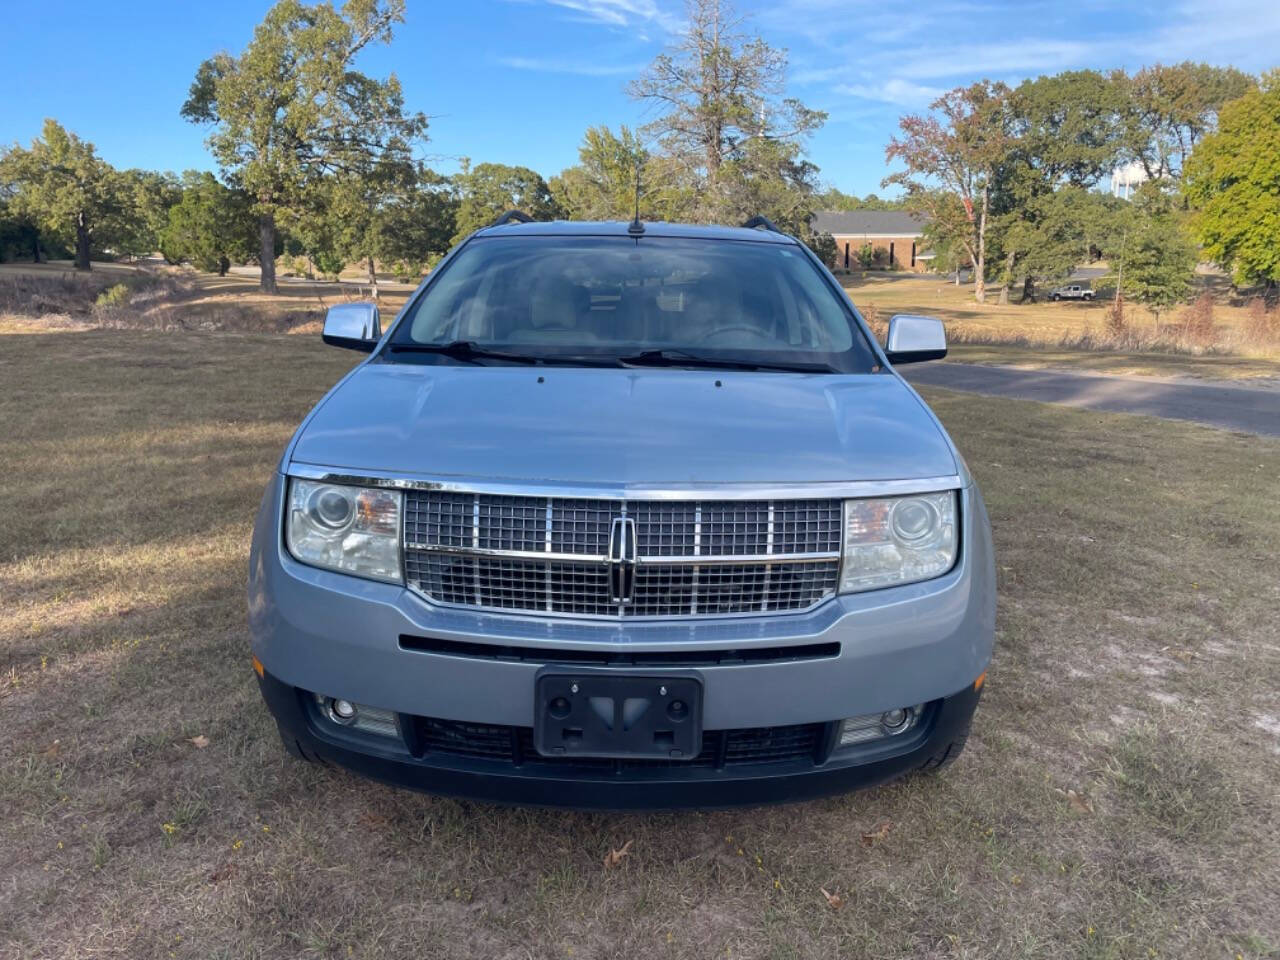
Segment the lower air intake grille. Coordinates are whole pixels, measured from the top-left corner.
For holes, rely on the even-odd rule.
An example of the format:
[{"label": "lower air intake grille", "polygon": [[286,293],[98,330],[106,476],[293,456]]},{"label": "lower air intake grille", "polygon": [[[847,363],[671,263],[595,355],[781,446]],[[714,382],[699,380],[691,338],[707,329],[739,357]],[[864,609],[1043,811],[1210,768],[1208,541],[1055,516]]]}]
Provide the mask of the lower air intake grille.
[{"label": "lower air intake grille", "polygon": [[817,761],[828,725],[820,723],[772,727],[704,731],[702,749],[696,757],[685,762],[656,759],[615,760],[602,758],[544,757],[533,748],[533,730],[527,727],[476,724],[422,717],[416,720],[419,741],[426,755],[442,755],[490,760],[519,765],[542,765],[599,769],[682,768],[716,768]]}]

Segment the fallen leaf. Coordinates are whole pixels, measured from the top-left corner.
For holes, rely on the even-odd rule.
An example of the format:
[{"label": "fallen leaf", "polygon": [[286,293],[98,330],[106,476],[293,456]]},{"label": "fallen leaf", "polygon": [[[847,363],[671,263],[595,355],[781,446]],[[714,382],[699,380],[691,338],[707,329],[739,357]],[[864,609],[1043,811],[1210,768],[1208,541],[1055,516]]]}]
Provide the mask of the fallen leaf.
[{"label": "fallen leaf", "polygon": [[618,865],[628,854],[633,842],[632,840],[627,840],[621,848],[613,849],[604,857],[604,864],[605,868],[612,868]]},{"label": "fallen leaf", "polygon": [[60,751],[60,740],[56,739],[43,751],[44,756],[51,758],[57,757]]},{"label": "fallen leaf", "polygon": [[209,744],[209,739],[203,735],[198,735],[188,740],[198,749],[205,749]]},{"label": "fallen leaf", "polygon": [[1072,789],[1067,789],[1066,794],[1070,807],[1079,813],[1088,814],[1093,812],[1092,803],[1088,798]]},{"label": "fallen leaf", "polygon": [[872,831],[862,834],[862,843],[867,846],[872,846],[875,842],[884,840],[892,829],[894,825],[892,821],[886,820],[877,825]]},{"label": "fallen leaf", "polygon": [[839,910],[844,904],[844,899],[838,892],[832,893],[828,892],[825,888],[820,888],[821,892],[830,906],[833,910]]}]

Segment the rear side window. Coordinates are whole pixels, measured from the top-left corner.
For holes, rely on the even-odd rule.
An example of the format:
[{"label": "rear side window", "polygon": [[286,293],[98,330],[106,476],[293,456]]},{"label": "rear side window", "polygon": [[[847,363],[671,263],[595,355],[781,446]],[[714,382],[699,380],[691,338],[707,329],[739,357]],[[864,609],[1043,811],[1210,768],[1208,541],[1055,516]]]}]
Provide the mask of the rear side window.
[{"label": "rear side window", "polygon": [[791,244],[657,237],[545,236],[475,238],[459,251],[401,324],[396,341],[443,344],[458,340],[526,352],[620,356],[647,350],[681,350],[708,357],[823,362],[854,373],[868,370],[876,362],[842,295],[832,288],[804,252]]}]

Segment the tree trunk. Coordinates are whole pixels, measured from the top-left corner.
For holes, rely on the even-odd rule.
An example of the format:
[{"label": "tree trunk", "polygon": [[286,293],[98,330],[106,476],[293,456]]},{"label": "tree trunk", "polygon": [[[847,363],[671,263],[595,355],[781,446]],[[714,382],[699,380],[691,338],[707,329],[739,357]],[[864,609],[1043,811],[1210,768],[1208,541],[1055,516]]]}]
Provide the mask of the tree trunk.
[{"label": "tree trunk", "polygon": [[87,271],[91,270],[89,234],[84,215],[80,214],[77,218],[76,227],[76,246],[75,269]]},{"label": "tree trunk", "polygon": [[379,299],[379,293],[374,258],[370,255],[367,259],[367,263],[369,280],[372,290],[371,297],[375,300]]},{"label": "tree trunk", "polygon": [[32,242],[33,262],[37,264],[40,263],[40,250],[39,235],[38,231],[33,231],[32,236]]},{"label": "tree trunk", "polygon": [[1019,302],[1020,304],[1024,304],[1028,302],[1035,302],[1036,298],[1034,290],[1034,279],[1030,276],[1024,277],[1023,287]]},{"label": "tree trunk", "polygon": [[225,277],[229,270],[231,264],[229,259],[226,255],[222,255],[219,259],[218,265],[219,269],[218,273],[220,277]]},{"label": "tree trunk", "polygon": [[975,275],[975,301],[980,304],[985,302],[985,239],[986,223],[989,201],[989,188],[984,185],[982,192],[981,212],[978,222],[977,249],[977,255],[974,261]]},{"label": "tree trunk", "polygon": [[277,290],[274,247],[276,229],[273,212],[265,212],[260,215],[259,219],[260,259],[261,271],[260,290],[265,293],[275,294]]}]

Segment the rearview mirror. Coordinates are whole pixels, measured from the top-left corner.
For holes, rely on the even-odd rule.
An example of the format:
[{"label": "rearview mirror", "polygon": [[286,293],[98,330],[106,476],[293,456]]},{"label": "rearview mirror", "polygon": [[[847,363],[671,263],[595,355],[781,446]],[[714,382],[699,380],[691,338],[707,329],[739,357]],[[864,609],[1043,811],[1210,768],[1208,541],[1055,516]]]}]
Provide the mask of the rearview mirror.
[{"label": "rearview mirror", "polygon": [[337,303],[328,309],[324,323],[322,337],[325,344],[371,353],[382,334],[378,306],[370,302]]},{"label": "rearview mirror", "polygon": [[894,315],[890,320],[885,351],[890,364],[912,363],[940,359],[946,356],[947,350],[944,326],[939,319],[927,316],[905,315]]}]

